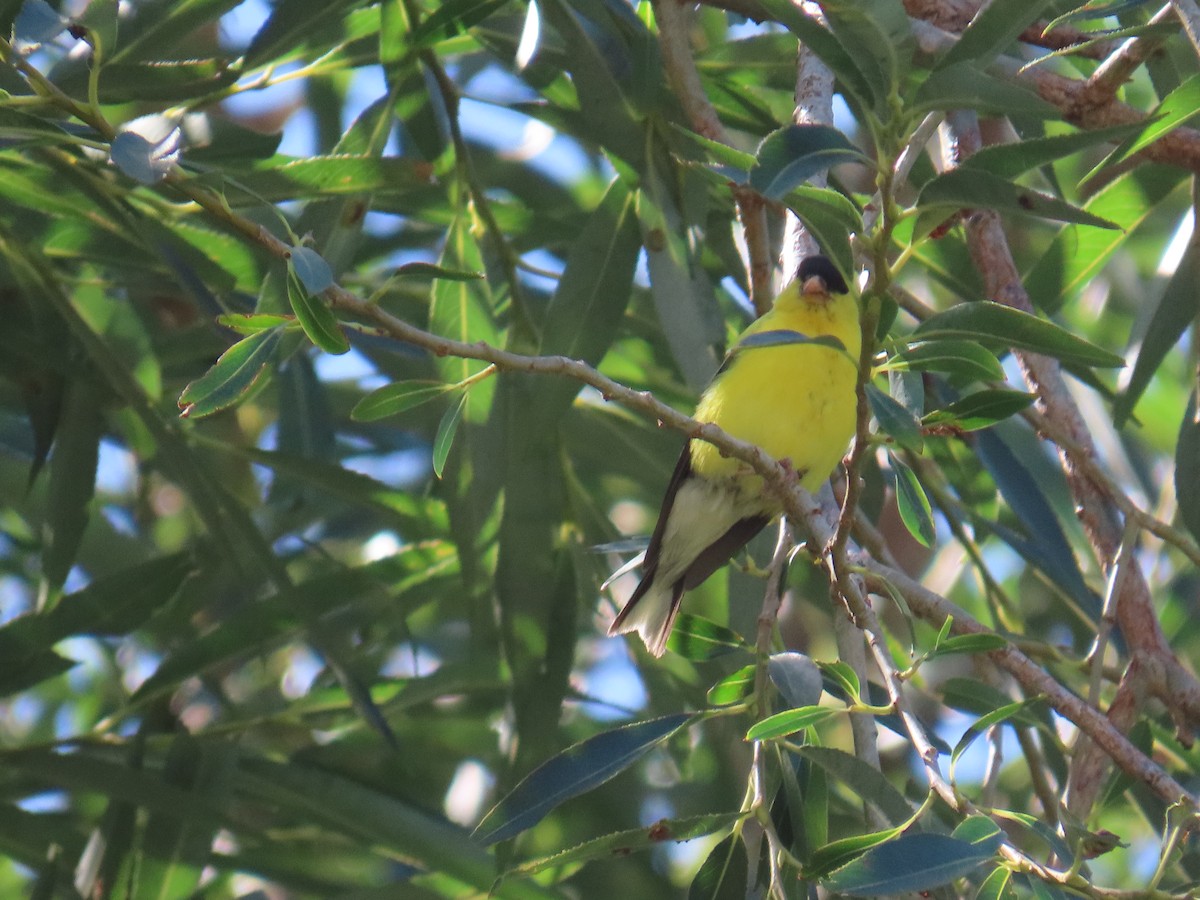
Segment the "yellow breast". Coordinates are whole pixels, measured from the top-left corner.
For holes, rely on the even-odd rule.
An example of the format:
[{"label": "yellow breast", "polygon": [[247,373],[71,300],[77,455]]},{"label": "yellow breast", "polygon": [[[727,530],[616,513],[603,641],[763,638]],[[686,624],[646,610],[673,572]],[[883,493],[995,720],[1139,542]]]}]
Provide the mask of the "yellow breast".
[{"label": "yellow breast", "polygon": [[[813,298],[802,296],[794,283],[779,296],[772,311],[752,324],[742,336],[768,331],[794,331],[812,337],[828,335],[839,339],[846,350],[802,343],[742,348],[702,396],[694,417],[715,424],[731,435],[758,445],[777,459],[788,459],[808,490],[816,490],[824,482],[843,455],[855,429],[857,362],[861,347],[858,304],[852,294]],[[736,475],[745,467],[739,461],[722,457],[716,448],[702,441],[692,441],[692,471],[709,479]]]}]

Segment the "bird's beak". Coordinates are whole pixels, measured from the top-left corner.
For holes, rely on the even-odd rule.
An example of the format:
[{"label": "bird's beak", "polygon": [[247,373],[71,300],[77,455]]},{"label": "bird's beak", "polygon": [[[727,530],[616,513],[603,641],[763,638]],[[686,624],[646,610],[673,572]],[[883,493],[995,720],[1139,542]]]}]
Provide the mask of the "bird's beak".
[{"label": "bird's beak", "polygon": [[824,279],[818,275],[812,275],[804,281],[801,288],[802,294],[806,296],[823,295],[827,295],[829,291],[828,287]]}]

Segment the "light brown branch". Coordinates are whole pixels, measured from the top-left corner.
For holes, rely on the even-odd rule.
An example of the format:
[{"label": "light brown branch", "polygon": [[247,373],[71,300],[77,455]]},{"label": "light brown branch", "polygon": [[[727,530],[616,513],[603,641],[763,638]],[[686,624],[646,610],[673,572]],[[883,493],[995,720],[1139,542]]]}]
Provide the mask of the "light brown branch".
[{"label": "light brown branch", "polygon": [[[1200,721],[1200,684],[1177,660],[1159,625],[1147,581],[1139,566],[1132,559],[1123,574],[1115,604],[1117,619],[1131,650],[1132,663],[1126,678],[1136,674],[1140,683],[1129,690],[1150,692],[1165,703],[1177,720]],[[1014,262],[998,215],[992,211],[976,211],[966,219],[968,249],[992,300],[1028,312],[1034,312]],[[1102,570],[1108,575],[1117,563],[1123,528],[1117,511],[1106,490],[1075,465],[1075,456],[1060,451],[1060,463],[1076,503],[1076,509]],[[1057,360],[1019,350],[1016,355],[1028,386],[1038,395],[1038,410],[1049,420],[1057,423],[1088,458],[1096,456],[1091,434],[1065,383]],[[1099,789],[1100,762],[1090,757],[1096,749],[1086,742],[1078,749],[1069,789],[1073,811],[1084,816]],[[980,140],[974,113],[956,112],[947,119],[955,157],[949,161],[957,165],[979,148]],[[1111,724],[1123,730],[1133,723],[1123,715]],[[1130,712],[1134,707],[1124,704],[1112,710],[1113,714]]]}]

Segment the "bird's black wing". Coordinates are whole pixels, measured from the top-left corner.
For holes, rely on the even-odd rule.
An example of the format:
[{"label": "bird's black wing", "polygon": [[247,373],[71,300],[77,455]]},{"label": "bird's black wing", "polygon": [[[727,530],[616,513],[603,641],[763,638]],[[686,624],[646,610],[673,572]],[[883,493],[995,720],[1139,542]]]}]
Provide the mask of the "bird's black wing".
[{"label": "bird's black wing", "polygon": [[742,548],[768,524],[770,516],[760,515],[740,519],[735,523],[720,537],[699,554],[682,576],[683,590],[690,590],[703,582]]}]

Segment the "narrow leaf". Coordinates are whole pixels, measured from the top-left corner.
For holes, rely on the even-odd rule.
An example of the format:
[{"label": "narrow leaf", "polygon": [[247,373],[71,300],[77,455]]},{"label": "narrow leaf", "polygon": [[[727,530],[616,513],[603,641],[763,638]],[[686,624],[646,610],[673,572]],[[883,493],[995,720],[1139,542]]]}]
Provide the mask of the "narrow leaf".
[{"label": "narrow leaf", "polygon": [[1120,140],[1143,127],[1140,122],[1093,130],[1082,130],[1071,133],[987,146],[974,153],[965,164],[965,168],[983,170],[1002,178],[1014,178],[1030,170],[1050,164],[1102,143]]},{"label": "narrow leaf", "polygon": [[806,746],[795,749],[795,753],[817,765],[836,781],[844,785],[861,798],[879,809],[893,826],[904,827],[914,815],[914,807],[897,788],[893,786],[880,771],[852,754],[830,747]]},{"label": "narrow leaf", "polygon": [[667,642],[667,648],[685,658],[697,661],[711,659],[747,647],[744,638],[732,630],[705,618],[683,612],[678,617]]},{"label": "narrow leaf", "polygon": [[1029,216],[1119,230],[1119,225],[1055,197],[1032,190],[981,170],[959,167],[937,176],[923,186],[916,202],[920,215],[914,229],[914,239],[927,235],[944,220],[948,210],[982,208],[1019,216]]},{"label": "narrow leaf", "polygon": [[739,835],[733,834],[721,841],[707,857],[694,878],[688,892],[688,900],[744,900],[749,882],[749,869],[746,849]]},{"label": "narrow leaf", "polygon": [[745,740],[750,741],[768,740],[789,735],[819,723],[839,712],[831,708],[816,706],[808,706],[800,708],[787,710],[768,717],[758,722],[748,730]]},{"label": "narrow leaf", "polygon": [[1195,538],[1200,542],[1200,405],[1197,401],[1197,392],[1193,391],[1189,399],[1178,437],[1175,459],[1175,492],[1183,522]]},{"label": "narrow leaf", "polygon": [[688,714],[674,714],[614,729],[594,736],[571,747],[545,762],[524,779],[484,817],[473,834],[476,840],[490,844],[509,838],[533,826],[547,814],[567,800],[602,784],[633,764],[655,746],[684,726],[692,717]]},{"label": "narrow leaf", "polygon": [[838,129],[822,125],[788,125],[770,134],[761,142],[756,152],[757,163],[749,174],[749,181],[752,186],[769,199],[778,200],[816,174],[826,171],[833,165],[850,162],[869,163],[868,159]]},{"label": "narrow leaf", "polygon": [[726,676],[712,686],[708,691],[706,697],[709,704],[715,706],[729,705],[740,701],[746,697],[753,691],[756,678],[756,665],[747,665]]},{"label": "narrow leaf", "polygon": [[1084,178],[1085,182],[1093,178],[1104,169],[1117,165],[1195,117],[1200,109],[1200,73],[1191,76],[1171,91],[1150,114],[1140,132],[1128,138],[1106,159]]},{"label": "narrow leaf", "polygon": [[377,389],[358,402],[351,411],[351,418],[356,421],[374,421],[401,413],[431,401],[457,388],[434,380],[412,380],[392,383]]},{"label": "narrow leaf", "polygon": [[189,384],[180,395],[178,402],[182,417],[200,418],[227,408],[241,400],[255,384],[265,368],[273,358],[283,330],[277,327],[254,333],[231,346],[205,375]]},{"label": "narrow leaf", "polygon": [[916,476],[909,467],[889,452],[888,457],[895,477],[896,497],[898,509],[902,520],[910,534],[925,547],[931,547],[935,538],[936,532],[928,499]]},{"label": "narrow leaf", "polygon": [[1061,114],[1057,107],[1043,99],[1031,90],[1011,81],[989,74],[970,62],[963,62],[933,71],[919,87],[915,100],[916,108],[946,110],[969,108],[980,114],[1007,115],[1015,113],[1045,119],[1057,119]]},{"label": "narrow leaf", "polygon": [[439,423],[433,444],[432,463],[434,474],[440,479],[443,473],[446,461],[465,408],[469,391],[463,391],[457,400],[445,413]]},{"label": "narrow leaf", "polygon": [[989,301],[979,301],[959,304],[927,319],[918,326],[914,336],[927,340],[951,338],[974,340],[993,346],[999,345],[1041,353],[1058,359],[1063,362],[1084,366],[1119,367],[1124,365],[1124,358],[1068,332],[1060,326],[1034,315]]},{"label": "narrow leaf", "polygon": [[984,880],[975,896],[975,900],[1011,900],[1015,896],[1010,883],[1012,870],[1005,866],[999,866]]},{"label": "narrow leaf", "polygon": [[1119,427],[1125,423],[1169,352],[1178,342],[1189,326],[1200,318],[1200,234],[1195,234],[1191,240],[1155,309],[1140,346],[1128,382],[1112,407],[1114,424]]},{"label": "narrow leaf", "polygon": [[962,430],[971,431],[988,427],[1012,416],[1027,408],[1036,398],[1035,394],[1004,389],[987,389],[970,394],[926,415],[921,421],[927,428],[949,423]]},{"label": "narrow leaf", "polygon": [[994,856],[996,848],[989,843],[973,844],[943,835],[921,833],[907,834],[873,849],[833,874],[824,884],[828,890],[853,896],[873,896],[918,891],[930,891],[970,873],[980,865]]},{"label": "narrow leaf", "polygon": [[1012,45],[1020,34],[1031,24],[1041,17],[1045,8],[1050,5],[1050,0],[994,0],[974,17],[959,39],[938,62],[938,68],[948,68],[959,62],[970,60],[982,66],[990,62]]},{"label": "narrow leaf", "polygon": [[724,831],[746,816],[745,812],[709,814],[674,820],[663,819],[647,827],[628,830],[606,835],[551,855],[523,863],[505,875],[531,875],[545,870],[593,860],[627,856],[631,853],[660,846],[665,843],[687,841]]},{"label": "narrow leaf", "polygon": [[868,382],[867,395],[871,410],[881,430],[892,438],[902,447],[920,453],[923,447],[921,424],[911,412],[890,396]]},{"label": "narrow leaf", "polygon": [[[849,235],[862,233],[862,217],[857,207],[843,195],[831,189],[803,185],[788,191],[781,200],[802,222],[821,247],[824,253],[829,256],[847,281],[852,281],[855,273],[855,267]],[[792,273],[785,273],[785,277],[790,277]]]},{"label": "narrow leaf", "polygon": [[938,371],[967,380],[1004,380],[1004,369],[994,354],[974,341],[954,339],[915,342],[889,359],[881,369],[888,371]]},{"label": "narrow leaf", "polygon": [[295,269],[293,260],[288,261],[287,292],[290,305],[305,333],[316,347],[338,356],[349,351],[350,344],[332,311],[321,298],[310,293],[305,287]]},{"label": "narrow leaf", "polygon": [[448,268],[430,263],[420,262],[412,262],[400,265],[395,269],[393,274],[398,277],[406,277],[436,279],[455,281],[474,281],[484,279],[484,273],[476,271],[468,271]]}]

